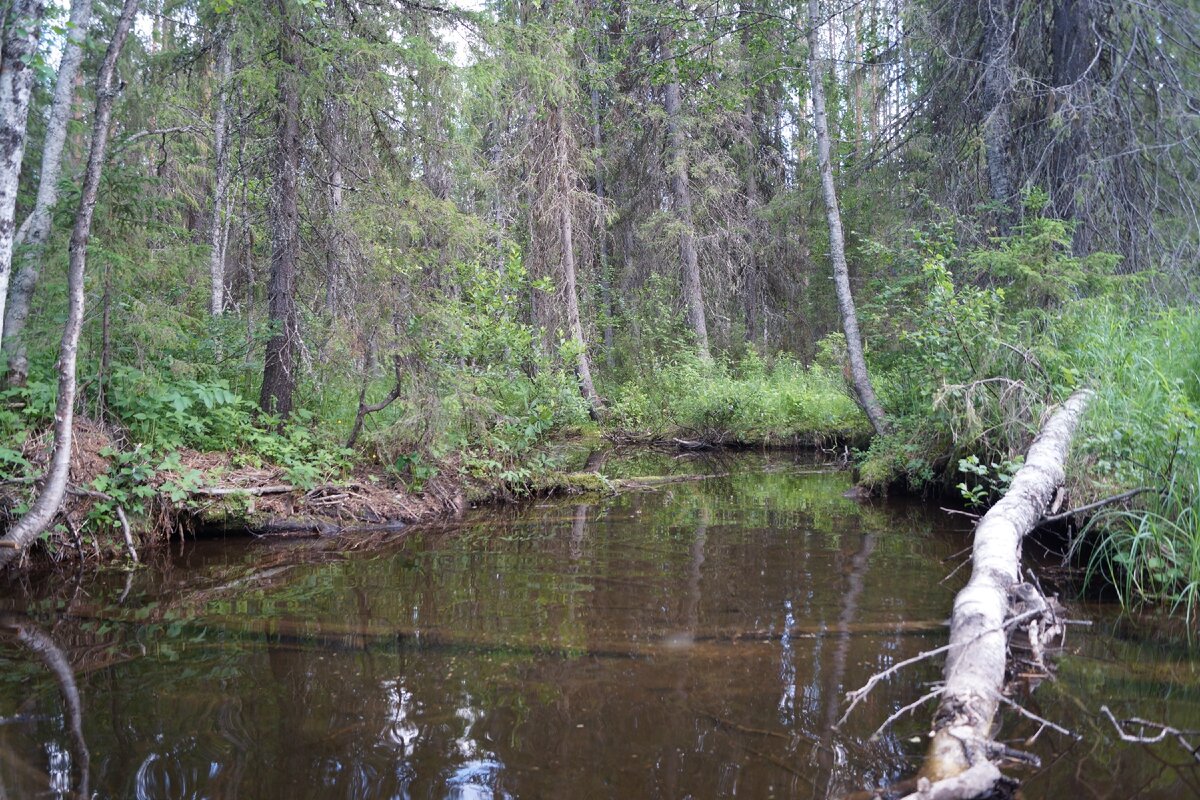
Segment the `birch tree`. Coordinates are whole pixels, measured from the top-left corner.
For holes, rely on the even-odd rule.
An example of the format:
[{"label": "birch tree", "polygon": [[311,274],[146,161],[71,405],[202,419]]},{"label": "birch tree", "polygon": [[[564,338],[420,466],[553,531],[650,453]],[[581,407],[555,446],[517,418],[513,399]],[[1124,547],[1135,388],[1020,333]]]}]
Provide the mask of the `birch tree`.
[{"label": "birch tree", "polygon": [[808,61],[820,178],[829,232],[830,257],[841,319],[846,340],[852,383],[857,400],[877,434],[887,432],[887,420],[875,394],[866,365],[854,301],[850,285],[841,218],[832,167],[832,148],[825,102],[824,71],[821,66],[819,32],[819,0],[808,0]]},{"label": "birch tree", "polygon": [[28,371],[26,348],[22,338],[40,271],[43,253],[52,229],[52,211],[57,202],[63,152],[74,99],[76,81],[83,54],[82,46],[92,15],[92,0],[72,0],[67,33],[60,61],[46,125],[35,207],[22,223],[16,234],[15,246],[19,249],[17,260],[18,267],[13,278],[3,323],[3,349],[8,361],[8,382],[15,385],[24,384]]},{"label": "birch tree", "polygon": [[[43,0],[13,0],[5,16],[0,55],[0,312],[3,312],[8,290],[15,239],[15,210],[24,151],[29,108],[34,76],[33,61],[36,55],[45,6]],[[0,326],[0,341],[5,333]]]},{"label": "birch tree", "polygon": [[210,312],[213,317],[223,314],[225,303],[225,283],[226,243],[228,236],[228,191],[230,180],[230,159],[229,154],[230,134],[228,122],[233,65],[230,45],[231,23],[227,21],[218,35],[217,50],[217,76],[219,82],[213,124],[215,185],[212,209],[212,223],[210,233]]},{"label": "birch tree", "polygon": [[87,252],[109,134],[110,121],[117,91],[114,87],[116,63],[133,22],[139,0],[125,0],[104,58],[98,78],[91,144],[69,248],[68,285],[69,302],[67,320],[62,334],[58,367],[58,393],[53,424],[54,442],[49,469],[40,492],[29,511],[11,527],[0,541],[0,567],[8,563],[44,531],[58,511],[66,492],[71,459],[74,410],[77,386],[76,367],[80,336],[83,327],[85,298],[84,287]]}]

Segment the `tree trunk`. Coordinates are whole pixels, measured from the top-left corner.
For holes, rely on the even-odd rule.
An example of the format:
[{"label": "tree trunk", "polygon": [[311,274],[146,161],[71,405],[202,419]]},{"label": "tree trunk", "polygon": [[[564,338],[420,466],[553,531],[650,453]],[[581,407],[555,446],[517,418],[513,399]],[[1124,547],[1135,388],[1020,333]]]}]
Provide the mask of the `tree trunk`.
[{"label": "tree trunk", "polygon": [[[1043,121],[1055,131],[1050,156],[1048,187],[1054,212],[1060,219],[1071,220],[1077,216],[1076,197],[1088,155],[1085,135],[1089,112],[1093,105],[1092,91],[1104,66],[1099,56],[1100,43],[1093,28],[1096,12],[1093,0],[1060,0],[1053,12],[1053,29],[1051,45],[1053,97],[1074,111],[1061,122],[1062,128],[1055,130],[1060,121],[1052,118]],[[1088,228],[1083,224],[1076,226],[1073,238],[1073,250],[1077,256],[1087,253]]]},{"label": "tree trunk", "polygon": [[[13,0],[5,15],[0,63],[0,319],[4,317],[15,239],[15,212],[34,74],[32,63],[37,50],[45,7],[43,0]],[[0,342],[5,335],[0,325]]]},{"label": "tree trunk", "polygon": [[224,313],[226,292],[225,279],[226,247],[228,224],[228,192],[230,173],[228,109],[230,102],[232,67],[232,52],[230,46],[231,24],[227,22],[219,35],[217,58],[217,73],[219,86],[214,117],[214,133],[215,185],[212,209],[212,223],[210,233],[210,314],[215,317]]},{"label": "tree trunk", "polygon": [[611,371],[615,366],[613,312],[608,235],[608,227],[605,215],[606,188],[604,178],[601,156],[603,141],[600,95],[599,89],[593,85],[590,92],[593,146],[596,150],[594,180],[598,217],[596,226],[599,268],[599,282],[601,297],[601,312],[604,318],[602,331],[606,363]]},{"label": "tree trunk", "polygon": [[59,66],[45,133],[37,196],[33,210],[21,225],[16,235],[16,246],[21,248],[17,270],[11,286],[3,323],[3,348],[8,360],[8,383],[23,386],[28,372],[27,352],[22,337],[31,307],[32,296],[38,280],[43,250],[49,238],[52,224],[52,211],[58,199],[58,186],[63,152],[75,94],[75,83],[82,57],[82,44],[91,20],[92,0],[74,0],[70,9],[69,27]]},{"label": "tree trunk", "polygon": [[273,194],[269,210],[272,244],[268,293],[268,319],[273,331],[266,345],[260,407],[265,412],[283,418],[289,415],[293,407],[294,393],[297,381],[295,355],[299,337],[295,292],[300,247],[298,205],[298,188],[300,161],[300,140],[299,57],[297,35],[286,6],[287,0],[276,0],[280,30],[280,72],[277,83],[277,134],[275,143]]},{"label": "tree trunk", "polygon": [[590,416],[597,418],[603,405],[594,388],[586,342],[583,332],[578,301],[573,232],[573,222],[571,170],[567,162],[570,144],[565,110],[559,105],[554,112],[557,119],[556,139],[558,196],[557,201],[561,253],[568,326],[572,340],[578,351],[576,370],[581,394],[588,403]]},{"label": "tree trunk", "polygon": [[672,61],[672,81],[666,85],[665,104],[669,141],[669,176],[677,220],[680,226],[681,282],[687,320],[695,338],[699,356],[704,361],[711,361],[701,279],[696,248],[688,174],[688,162],[685,138],[681,120],[681,89],[675,66]]},{"label": "tree trunk", "polygon": [[69,247],[68,283],[69,297],[68,317],[63,331],[58,368],[58,395],[55,413],[53,453],[49,470],[42,489],[29,511],[0,540],[0,566],[7,564],[44,531],[57,512],[67,488],[72,448],[72,429],[76,389],[76,360],[84,313],[84,284],[87,250],[94,210],[96,205],[109,132],[109,125],[116,92],[113,86],[116,63],[137,9],[138,0],[125,0],[98,76],[92,139],[81,191],[81,196]]},{"label": "tree trunk", "polygon": [[955,599],[951,622],[949,649],[944,670],[945,683],[934,725],[934,734],[921,775],[934,782],[953,779],[970,771],[999,775],[998,770],[987,771],[994,718],[1004,684],[1008,638],[1006,632],[1012,591],[1020,584],[1021,539],[1037,524],[1064,479],[1064,464],[1075,428],[1093,393],[1082,389],[1071,396],[1052,416],[1029,449],[1024,466],[1019,469],[1006,492],[978,523],[974,536],[971,578]]},{"label": "tree trunk", "polygon": [[327,180],[327,202],[326,283],[325,300],[326,312],[332,317],[336,312],[339,281],[345,271],[345,245],[343,211],[344,189],[345,185],[342,164],[344,156],[343,137],[340,125],[346,111],[335,97],[325,103],[325,113],[322,122],[322,132],[329,165],[329,172]]},{"label": "tree trunk", "polygon": [[877,434],[887,432],[887,420],[875,394],[866,366],[846,261],[842,224],[832,169],[831,142],[825,106],[824,75],[820,67],[818,27],[818,0],[808,0],[808,21],[809,69],[817,143],[818,164],[829,231],[830,253],[839,308],[846,340],[853,387],[859,403]]},{"label": "tree trunk", "polygon": [[743,306],[747,344],[754,344],[760,325],[762,329],[762,347],[766,349],[767,341],[763,305],[762,277],[759,272],[758,250],[763,234],[759,213],[763,204],[758,179],[758,139],[754,116],[756,91],[753,81],[750,42],[753,28],[750,5],[742,1],[738,7],[739,23],[742,27],[739,52],[743,65],[742,85],[743,105],[741,120],[744,153],[744,177],[746,196],[746,219],[749,239],[744,273]]},{"label": "tree trunk", "polygon": [[1007,235],[1011,228],[1013,214],[1012,201],[1011,168],[1009,162],[1009,144],[1011,137],[1011,122],[1008,96],[1011,83],[1011,17],[1008,7],[1009,0],[985,0],[983,11],[984,35],[984,69],[982,98],[984,106],[983,137],[990,198],[998,208],[997,230],[1000,235]]}]

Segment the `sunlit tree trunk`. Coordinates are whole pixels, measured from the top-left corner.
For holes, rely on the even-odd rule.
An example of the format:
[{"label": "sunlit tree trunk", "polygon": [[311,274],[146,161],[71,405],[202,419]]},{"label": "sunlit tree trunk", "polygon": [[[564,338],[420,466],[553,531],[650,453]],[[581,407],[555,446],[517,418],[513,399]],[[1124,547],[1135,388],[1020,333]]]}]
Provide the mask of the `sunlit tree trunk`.
[{"label": "sunlit tree trunk", "polygon": [[91,20],[92,0],[74,0],[71,7],[68,28],[56,79],[53,97],[47,118],[37,194],[34,207],[17,231],[15,244],[20,249],[3,322],[3,348],[8,361],[8,382],[14,385],[24,384],[28,371],[26,348],[22,338],[40,271],[43,250],[50,236],[52,224],[52,211],[58,199],[58,187],[68,123],[70,119],[75,93],[75,84],[82,58],[82,44]]},{"label": "sunlit tree trunk", "polygon": [[677,221],[680,227],[681,283],[687,321],[696,341],[698,353],[702,360],[711,360],[702,286],[695,240],[690,190],[687,148],[681,117],[681,89],[676,70],[672,61],[672,78],[665,88],[665,104],[669,141],[669,177]]},{"label": "sunlit tree trunk", "polygon": [[887,429],[887,420],[875,394],[866,366],[854,302],[851,290],[845,253],[844,236],[832,168],[832,149],[825,104],[824,76],[819,51],[819,9],[817,0],[808,0],[808,24],[809,70],[817,144],[818,164],[829,232],[829,243],[835,286],[847,347],[853,386],[858,401],[876,433],[883,434]]},{"label": "sunlit tree trunk", "polygon": [[92,139],[81,191],[81,196],[69,247],[68,282],[68,314],[62,337],[58,365],[58,395],[54,420],[54,444],[49,470],[41,490],[29,511],[0,540],[0,566],[8,563],[44,531],[59,509],[67,488],[72,448],[72,430],[76,390],[76,361],[84,314],[84,285],[87,250],[108,139],[110,122],[116,91],[113,86],[117,60],[133,21],[139,0],[126,0],[112,36],[98,77]]},{"label": "sunlit tree trunk", "polygon": [[232,53],[230,45],[230,24],[226,23],[219,35],[217,58],[217,73],[219,85],[214,116],[214,131],[215,185],[212,210],[212,223],[210,233],[210,311],[213,316],[219,316],[224,312],[226,291],[225,280],[226,248],[229,210],[228,205],[228,193],[230,173],[228,110],[230,103],[232,68]]},{"label": "sunlit tree trunk", "polygon": [[[0,319],[2,319],[9,285],[16,232],[15,211],[25,144],[29,108],[34,76],[33,61],[36,54],[45,7],[43,0],[13,0],[6,8],[0,58]],[[5,333],[0,326],[0,341]]]},{"label": "sunlit tree trunk", "polygon": [[280,27],[280,71],[277,81],[277,133],[274,145],[273,186],[269,213],[272,247],[268,288],[268,319],[272,327],[272,334],[266,346],[260,408],[267,413],[285,417],[292,411],[297,380],[295,359],[299,336],[295,293],[300,247],[298,201],[300,158],[300,116],[298,38],[293,19],[287,8],[287,0],[275,0]]}]

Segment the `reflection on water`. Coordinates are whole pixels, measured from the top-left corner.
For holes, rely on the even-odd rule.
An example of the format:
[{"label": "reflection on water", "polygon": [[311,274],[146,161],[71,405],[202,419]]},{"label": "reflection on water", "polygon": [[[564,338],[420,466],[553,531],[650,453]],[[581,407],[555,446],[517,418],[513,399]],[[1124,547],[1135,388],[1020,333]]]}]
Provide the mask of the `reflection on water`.
[{"label": "reflection on water", "polygon": [[[748,456],[719,464],[641,456],[633,463],[610,457],[604,470],[650,475],[676,471],[728,475],[592,503],[548,502],[470,516],[464,523],[415,531],[368,552],[347,551],[345,541],[190,543],[160,571],[101,573],[77,588],[46,580],[28,592],[9,591],[0,659],[0,796],[78,796],[125,798],[254,798],[833,797],[909,776],[920,758],[929,708],[871,739],[875,727],[938,679],[938,664],[923,664],[882,686],[836,731],[845,693],[879,670],[945,642],[945,619],[962,575],[942,585],[966,539],[961,523],[911,503],[861,504],[842,498],[849,478],[784,456]],[[1200,726],[1196,665],[1185,641],[1112,619],[1108,608],[1075,607],[1072,615],[1097,619],[1093,629],[1073,629],[1058,677],[1025,701],[1031,710],[1085,734],[1073,744],[1019,717],[1004,720],[1003,739],[1042,756],[1044,768],[1024,773],[1026,797],[1178,797],[1199,795],[1195,762],[1178,748],[1123,745],[1096,716],[1100,704],[1186,728]],[[26,642],[39,634],[61,654],[76,700],[48,657]]]}]

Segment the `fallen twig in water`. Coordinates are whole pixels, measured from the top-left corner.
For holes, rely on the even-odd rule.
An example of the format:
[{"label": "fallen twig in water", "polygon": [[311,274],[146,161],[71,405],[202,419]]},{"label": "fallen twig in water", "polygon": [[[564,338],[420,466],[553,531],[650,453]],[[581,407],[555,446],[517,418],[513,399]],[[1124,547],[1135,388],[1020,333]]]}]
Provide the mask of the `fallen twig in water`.
[{"label": "fallen twig in water", "polygon": [[[1048,727],[1056,731],[1072,738],[1077,741],[1081,741],[1083,737],[1063,727],[1029,711],[1022,706],[998,692],[995,692],[996,698],[1030,720],[1040,723],[1044,727]],[[1037,734],[1031,738],[1036,738]]]},{"label": "fallen twig in water", "polygon": [[[1130,743],[1153,744],[1161,742],[1169,736],[1173,736],[1183,748],[1187,750],[1197,762],[1200,762],[1200,753],[1197,748],[1193,746],[1186,736],[1197,735],[1200,731],[1182,730],[1160,723],[1138,718],[1129,718],[1119,722],[1105,704],[1101,709],[1101,713],[1107,717],[1111,722],[1122,740]],[[1143,728],[1156,728],[1159,732],[1153,735],[1135,734],[1127,733],[1122,726],[1122,722],[1128,725],[1137,725]]]}]

